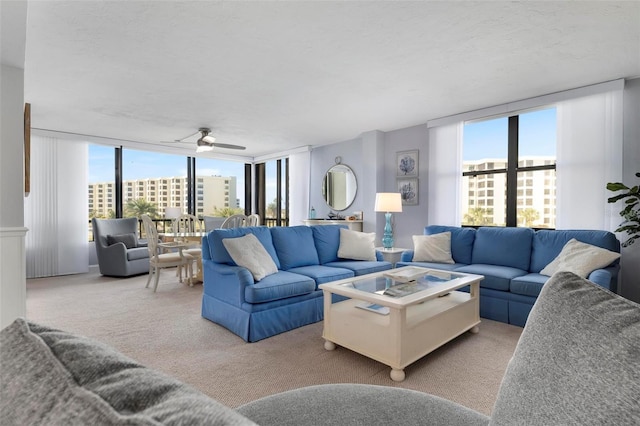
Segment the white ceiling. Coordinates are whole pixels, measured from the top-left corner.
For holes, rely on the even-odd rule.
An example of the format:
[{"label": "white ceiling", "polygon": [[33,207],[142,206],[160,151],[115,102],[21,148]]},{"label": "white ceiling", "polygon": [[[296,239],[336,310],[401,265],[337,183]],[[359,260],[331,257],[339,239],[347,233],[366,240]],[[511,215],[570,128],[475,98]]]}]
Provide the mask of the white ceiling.
[{"label": "white ceiling", "polygon": [[[435,118],[614,79],[640,76],[640,2],[363,2],[73,1],[29,1],[25,66],[25,101],[32,104],[32,127],[153,144],[192,136],[200,126],[210,127],[218,142],[247,146],[247,151],[216,150],[222,153],[259,157],[307,145],[313,146],[349,140],[369,130],[388,131],[423,123]],[[190,155],[194,152],[195,143],[185,144]]]}]

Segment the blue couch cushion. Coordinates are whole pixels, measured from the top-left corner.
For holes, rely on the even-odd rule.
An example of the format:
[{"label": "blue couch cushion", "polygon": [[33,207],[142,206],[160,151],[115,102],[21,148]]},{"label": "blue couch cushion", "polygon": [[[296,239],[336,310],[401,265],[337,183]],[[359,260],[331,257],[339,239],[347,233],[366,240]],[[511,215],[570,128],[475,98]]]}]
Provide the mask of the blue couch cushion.
[{"label": "blue couch cushion", "polygon": [[510,291],[515,294],[518,294],[537,297],[542,289],[543,285],[548,281],[549,277],[538,273],[529,273],[529,274],[512,279],[511,284]]},{"label": "blue couch cushion", "polygon": [[442,270],[453,271],[459,268],[468,265],[460,263],[450,264],[427,262],[412,262],[414,261],[402,262],[396,262],[396,268],[407,266],[415,266],[434,269]]},{"label": "blue couch cushion", "polygon": [[355,275],[353,271],[349,269],[332,267],[321,265],[311,265],[294,268],[288,271],[291,272],[307,276],[315,280],[317,285],[337,280],[349,278],[353,277]]},{"label": "blue couch cushion", "polygon": [[506,291],[510,291],[510,281],[514,278],[521,276],[526,275],[527,271],[521,269],[505,266],[501,266],[489,264],[471,264],[454,270],[457,272],[476,274],[485,276],[484,280],[480,281],[480,287],[485,288],[489,288],[497,290]]},{"label": "blue couch cushion", "polygon": [[319,264],[318,255],[314,242],[313,233],[309,226],[294,226],[290,227],[270,227],[274,247],[276,249],[282,270],[290,270],[297,267]]},{"label": "blue couch cushion", "polygon": [[316,225],[310,227],[313,233],[314,241],[320,264],[325,264],[330,262],[339,261],[337,254],[340,244],[340,228],[347,229],[349,228],[345,225]]},{"label": "blue couch cushion", "polygon": [[[534,233],[532,245],[531,266],[529,270],[532,272],[539,272],[552,261],[557,257],[566,243],[573,238],[581,242],[597,246],[615,252],[620,252],[620,244],[615,235],[611,232],[599,230],[539,230]],[[618,263],[617,259],[614,264]]]},{"label": "blue couch cushion", "polygon": [[306,276],[286,271],[279,271],[278,273],[267,276],[258,282],[245,288],[245,300],[249,303],[262,303],[310,293],[316,289],[316,284],[313,279]]},{"label": "blue couch cushion", "polygon": [[472,264],[472,253],[476,232],[475,228],[466,228],[450,226],[430,225],[424,228],[424,235],[431,235],[446,232],[451,232],[451,250],[453,259],[457,263],[468,264]]},{"label": "blue couch cushion", "polygon": [[327,263],[325,266],[348,269],[353,271],[357,277],[358,276],[378,272],[388,270],[393,268],[391,262],[383,261],[359,261],[345,260],[343,261],[339,261]]},{"label": "blue couch cushion", "polygon": [[481,227],[476,230],[475,242],[473,246],[472,262],[468,263],[479,264],[484,264],[505,266],[515,268],[526,271],[529,271],[530,260],[531,256],[531,248],[534,231],[529,228],[501,227]]},{"label": "blue couch cushion", "polygon": [[265,248],[274,261],[279,270],[281,266],[272,241],[272,237],[269,228],[265,227],[241,227],[243,228],[221,229],[217,229],[210,232],[207,238],[209,245],[209,253],[213,262],[220,263],[236,266],[236,264],[231,257],[222,243],[222,239],[227,238],[234,238],[241,237],[247,234],[251,233],[255,235]]}]

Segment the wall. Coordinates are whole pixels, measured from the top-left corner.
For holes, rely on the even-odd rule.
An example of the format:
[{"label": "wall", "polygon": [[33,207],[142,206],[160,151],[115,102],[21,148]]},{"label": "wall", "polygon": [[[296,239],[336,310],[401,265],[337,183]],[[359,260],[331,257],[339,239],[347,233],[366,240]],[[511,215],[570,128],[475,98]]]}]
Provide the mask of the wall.
[{"label": "wall", "polygon": [[[640,77],[625,82],[624,98],[623,151],[623,174],[622,182],[629,186],[638,185],[640,180],[634,174],[640,172],[640,122],[638,118],[640,114]],[[640,243],[638,239],[632,246],[622,249],[620,288],[619,293],[628,298],[640,303]],[[618,237],[622,240],[627,239],[625,234]]]},{"label": "wall", "polygon": [[[418,181],[418,205],[404,205],[402,213],[393,213],[394,246],[404,248],[413,248],[412,235],[422,235],[427,221],[428,156],[428,132],[426,124],[392,131],[385,133],[384,162],[384,185],[379,192],[398,192],[396,173],[396,167],[397,151],[419,150],[418,161],[419,172]],[[378,235],[382,235],[384,231],[384,218],[382,223],[376,231]]]},{"label": "wall", "polygon": [[[24,238],[27,230],[24,226],[23,211],[24,183],[23,156],[24,139],[23,124],[24,98],[24,57],[26,34],[26,24],[27,2],[0,2],[0,25],[2,44],[0,72],[0,328],[7,326],[17,317],[26,315],[26,293],[25,248]],[[4,40],[12,40],[11,46]]]},{"label": "wall", "polygon": [[[326,218],[331,210],[325,201],[322,195],[322,182],[326,173],[335,163],[335,158],[341,156],[341,163],[350,167],[355,173],[358,188],[353,204],[341,213],[345,215],[364,209],[363,204],[364,198],[362,189],[363,181],[363,163],[361,158],[362,144],[362,138],[357,138],[347,141],[323,146],[313,149],[311,155],[310,186],[310,192],[309,197],[310,203],[309,210],[312,206],[316,211],[316,218]],[[304,223],[299,223],[291,225],[301,225]]]},{"label": "wall", "polygon": [[[398,247],[413,248],[412,235],[421,234],[427,222],[428,170],[428,137],[427,124],[385,132],[368,132],[355,139],[313,149],[311,157],[311,190],[310,199],[317,212],[317,217],[325,217],[329,210],[321,196],[321,182],[325,172],[333,165],[335,156],[342,155],[342,161],[355,171],[359,187],[355,202],[347,211],[363,210],[365,218],[365,232],[377,232],[377,245],[381,245],[384,223],[384,214],[372,211],[376,192],[393,192],[397,191],[395,171],[396,151],[419,149],[419,204],[415,206],[404,206],[402,213],[394,214],[394,245]],[[640,113],[640,78],[626,81],[624,92],[623,181],[629,185],[638,183],[635,172],[640,172],[640,124],[638,120]],[[622,250],[620,294],[632,300],[640,302],[640,247],[640,241],[633,246]],[[364,145],[367,135],[375,133],[382,141],[381,145]],[[362,189],[363,184],[368,186],[368,193]],[[620,234],[619,239],[625,238]]]},{"label": "wall", "polygon": [[326,172],[335,162],[335,157],[340,155],[343,164],[350,166],[354,170],[358,184],[358,191],[353,204],[345,210],[343,214],[349,214],[355,211],[364,211],[364,232],[376,232],[377,237],[376,244],[380,246],[385,222],[384,214],[374,212],[375,194],[379,192],[396,192],[396,151],[419,150],[419,204],[415,206],[403,206],[403,212],[394,214],[394,245],[398,247],[413,248],[411,235],[422,234],[426,221],[428,160],[427,153],[427,128],[424,124],[388,132],[374,131],[363,133],[359,138],[334,144],[313,148],[311,160],[310,186],[311,190],[310,197],[311,204],[315,209],[318,218],[325,218],[330,211],[322,196],[321,183]]}]

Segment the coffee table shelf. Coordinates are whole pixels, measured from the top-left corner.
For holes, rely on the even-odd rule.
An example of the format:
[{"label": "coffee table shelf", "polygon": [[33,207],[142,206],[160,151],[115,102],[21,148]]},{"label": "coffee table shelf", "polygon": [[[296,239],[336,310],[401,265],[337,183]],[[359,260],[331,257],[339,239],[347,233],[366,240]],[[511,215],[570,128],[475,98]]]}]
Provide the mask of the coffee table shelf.
[{"label": "coffee table shelf", "polygon": [[[478,332],[479,314],[478,285],[483,276],[466,274],[455,274],[456,278],[433,287],[404,297],[397,298],[360,290],[351,286],[361,280],[380,277],[381,273],[378,273],[319,285],[324,292],[324,325],[323,336],[326,350],[333,350],[338,345],[354,351],[392,367],[390,375],[393,380],[401,381],[405,378],[404,368],[434,350],[468,330]],[[374,303],[389,308],[389,314],[385,315],[358,308],[363,301]],[[332,303],[333,293],[351,298]],[[470,293],[456,290],[470,285]]]}]

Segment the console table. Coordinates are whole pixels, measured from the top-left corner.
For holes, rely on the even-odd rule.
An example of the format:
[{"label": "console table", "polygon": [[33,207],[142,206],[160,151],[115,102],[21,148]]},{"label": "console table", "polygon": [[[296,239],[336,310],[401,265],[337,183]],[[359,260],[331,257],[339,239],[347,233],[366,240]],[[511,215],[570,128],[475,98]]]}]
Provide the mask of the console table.
[{"label": "console table", "polygon": [[363,230],[363,220],[342,220],[320,219],[305,219],[304,222],[306,226],[319,225],[347,225],[350,230],[362,232]]}]

